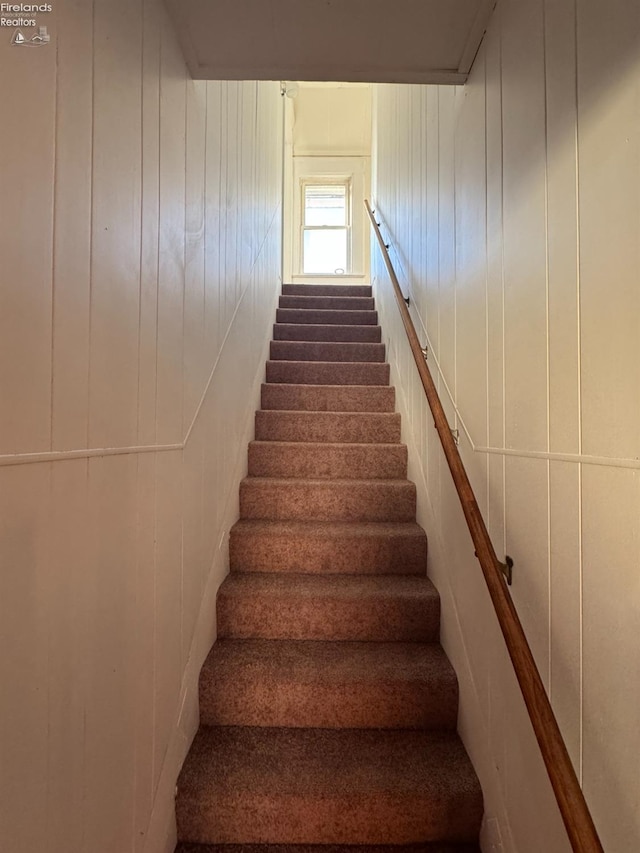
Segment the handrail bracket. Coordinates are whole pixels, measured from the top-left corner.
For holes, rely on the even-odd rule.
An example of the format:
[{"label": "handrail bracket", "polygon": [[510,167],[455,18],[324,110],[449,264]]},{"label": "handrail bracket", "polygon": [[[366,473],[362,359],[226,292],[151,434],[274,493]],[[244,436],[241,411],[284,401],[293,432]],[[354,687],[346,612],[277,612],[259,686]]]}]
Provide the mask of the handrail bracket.
[{"label": "handrail bracket", "polygon": [[507,555],[504,563],[500,562],[498,564],[502,572],[505,577],[508,586],[511,586],[513,582],[513,570],[514,562],[512,558]]}]

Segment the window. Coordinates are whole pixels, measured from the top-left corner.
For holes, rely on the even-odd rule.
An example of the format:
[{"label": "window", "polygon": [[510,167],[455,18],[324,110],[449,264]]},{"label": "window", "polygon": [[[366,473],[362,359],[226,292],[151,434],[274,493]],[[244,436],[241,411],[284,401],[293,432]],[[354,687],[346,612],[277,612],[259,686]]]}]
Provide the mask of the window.
[{"label": "window", "polygon": [[283,277],[293,284],[331,283],[365,283],[369,276],[369,233],[365,225],[364,200],[368,191],[370,162],[368,158],[341,157],[303,156],[291,158],[291,171],[285,174],[284,228],[283,241]]},{"label": "window", "polygon": [[351,195],[350,180],[328,183],[302,182],[302,255],[301,272],[305,275],[344,275],[351,271],[350,219]]}]

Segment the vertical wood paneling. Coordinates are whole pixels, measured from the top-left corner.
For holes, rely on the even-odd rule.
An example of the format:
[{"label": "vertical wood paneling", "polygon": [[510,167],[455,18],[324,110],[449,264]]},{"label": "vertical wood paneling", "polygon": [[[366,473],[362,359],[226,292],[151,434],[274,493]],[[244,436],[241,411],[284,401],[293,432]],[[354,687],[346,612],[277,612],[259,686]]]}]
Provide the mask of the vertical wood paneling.
[{"label": "vertical wood paneling", "polygon": [[223,84],[216,82],[207,82],[207,116],[206,127],[205,202],[206,206],[205,217],[205,342],[208,361],[212,369],[222,339],[221,332],[221,277],[222,269],[220,251],[220,235],[223,221],[221,215],[221,186],[224,178],[222,164],[222,131],[224,127],[222,119],[222,106]]},{"label": "vertical wood paneling", "polygon": [[157,439],[160,444],[178,442],[183,438],[182,398],[183,366],[183,308],[185,279],[185,197],[186,129],[186,70],[167,15],[162,20],[161,43],[160,129],[160,212],[159,235],[157,420]]},{"label": "vertical wood paneling", "polygon": [[37,50],[9,45],[8,30],[3,28],[3,44],[0,50],[0,113],[2,117],[2,136],[0,182],[0,256],[2,260],[0,295],[0,446],[4,453],[36,452],[51,449],[52,298],[53,222],[52,216],[54,177],[56,79],[55,34],[52,29],[53,44]]},{"label": "vertical wood paneling", "polygon": [[438,228],[439,242],[438,249],[439,271],[439,330],[438,357],[449,388],[455,394],[456,383],[455,366],[455,233],[454,126],[454,90],[441,88],[438,95],[437,104],[439,129],[438,178]]},{"label": "vertical wood paneling", "polygon": [[507,551],[518,563],[518,580],[510,590],[543,681],[548,692],[550,658],[549,635],[549,578],[548,555],[548,466],[546,461],[513,457],[508,457],[506,461],[506,486],[505,491]]},{"label": "vertical wood paneling", "polygon": [[224,263],[224,290],[223,335],[226,333],[238,301],[237,245],[239,222],[233,212],[239,209],[238,198],[239,194],[240,150],[238,143],[239,133],[239,121],[241,113],[240,102],[242,95],[242,82],[232,80],[226,88],[226,143],[224,147],[225,157],[224,173],[226,178],[223,205],[225,226],[223,230],[224,238],[224,249],[223,253]]},{"label": "vertical wood paneling", "polygon": [[431,341],[437,352],[440,353],[440,295],[439,206],[439,137],[440,133],[439,114],[439,90],[434,87],[427,87],[425,93],[426,127],[426,178],[427,186],[426,205],[427,209],[426,216],[426,326]]},{"label": "vertical wood paneling", "polygon": [[87,446],[90,301],[91,171],[92,157],[93,3],[77,1],[62,4],[58,12],[59,31],[57,69],[57,111],[55,153],[55,196],[54,219],[56,223],[54,245],[52,427],[52,450],[69,450]]},{"label": "vertical wood paneling", "polygon": [[582,721],[581,717],[582,677],[581,654],[582,625],[580,482],[580,470],[577,464],[559,462],[550,466],[549,508],[550,526],[550,623],[551,661],[550,698],[576,772],[581,773]]},{"label": "vertical wood paneling", "polygon": [[487,441],[487,314],[486,209],[485,52],[482,47],[466,86],[457,93],[459,112],[455,138],[456,292],[456,387],[461,399],[465,399],[465,418],[476,442],[484,446]]},{"label": "vertical wood paneling", "polygon": [[155,616],[155,646],[156,674],[154,686],[154,701],[155,705],[154,724],[155,731],[154,782],[157,786],[171,732],[177,716],[182,670],[181,634],[182,604],[182,567],[181,464],[182,458],[180,453],[158,454],[156,467],[155,509],[156,532],[155,536],[156,564],[154,608]]},{"label": "vertical wood paneling", "polygon": [[640,563],[640,478],[638,472],[585,466],[583,474],[584,620],[584,745],[583,782],[585,793],[601,832],[604,850],[622,851],[639,849],[640,843],[640,823],[638,817],[640,786],[637,757],[640,753],[640,730],[638,726],[638,709],[640,705],[640,680],[637,651],[640,631],[639,582],[638,567]]},{"label": "vertical wood paneling", "polygon": [[156,572],[156,518],[155,505],[157,456],[153,454],[143,454],[138,458],[136,505],[136,560],[135,583],[136,626],[135,645],[136,686],[135,695],[135,795],[134,834],[136,851],[143,849],[155,791],[154,733],[155,697],[154,686],[157,669],[163,663],[157,660],[155,645],[156,623],[155,600]]},{"label": "vertical wood paneling", "polygon": [[48,717],[48,617],[47,610],[49,531],[48,523],[49,501],[49,465],[35,465],[26,470],[18,468],[0,468],[0,545],[3,559],[0,577],[0,682],[3,686],[0,692],[0,823],[3,843],[8,849],[23,850],[47,849],[46,823],[34,819],[33,804],[38,803],[44,811],[47,803]]},{"label": "vertical wood paneling", "polygon": [[160,63],[161,15],[157,0],[144,0],[144,29],[142,61],[142,142],[141,245],[140,268],[138,421],[138,440],[141,445],[156,443],[157,434],[157,363],[159,230],[160,196],[159,176],[160,164]]},{"label": "vertical wood paneling", "polygon": [[640,12],[633,0],[616,0],[605,7],[593,0],[585,0],[578,7],[578,73],[580,204],[581,327],[583,448],[586,454],[636,457],[640,455],[640,292],[640,251],[638,237],[640,230],[640,137],[638,131],[640,104]]},{"label": "vertical wood paneling", "polygon": [[85,709],[88,666],[87,644],[90,625],[87,618],[87,596],[90,580],[87,569],[89,548],[87,501],[88,466],[86,459],[52,465],[50,500],[50,546],[46,588],[46,605],[48,613],[48,729],[47,766],[48,788],[46,822],[48,847],[52,850],[83,850],[84,824],[84,788],[88,769],[85,758]]},{"label": "vertical wood paneling", "polygon": [[142,10],[141,0],[95,0],[94,61],[93,217],[92,221],[90,422],[89,439],[91,447],[133,446],[137,440],[140,261],[141,135]]},{"label": "vertical wood paneling", "polygon": [[580,451],[579,430],[579,335],[577,186],[575,8],[574,0],[545,0],[545,32],[547,149],[554,154],[547,159],[547,220],[549,299],[549,410],[550,450],[575,454]]},{"label": "vertical wood paneling", "polygon": [[135,640],[137,619],[136,604],[136,536],[137,460],[135,455],[92,460],[89,464],[89,532],[91,546],[89,550],[86,611],[89,630],[87,640],[87,695],[85,709],[85,759],[86,765],[84,811],[86,823],[83,850],[89,853],[95,850],[115,851],[127,849],[130,844],[134,817],[135,790],[136,672]]},{"label": "vertical wood paneling", "polygon": [[506,443],[508,447],[547,450],[547,345],[545,187],[545,89],[544,85],[542,0],[535,0],[522,7],[515,3],[504,3],[501,15],[502,30],[503,164],[505,313],[505,369]]},{"label": "vertical wood paneling", "polygon": [[[487,434],[488,446],[504,447],[504,272],[503,268],[502,103],[500,6],[494,12],[493,25],[487,33],[483,43],[485,52],[486,117],[485,122],[487,213],[486,231],[487,249]],[[491,539],[497,552],[501,553],[505,537],[504,522],[504,487],[505,461],[503,457],[490,456],[488,460],[488,500],[486,521]]]}]

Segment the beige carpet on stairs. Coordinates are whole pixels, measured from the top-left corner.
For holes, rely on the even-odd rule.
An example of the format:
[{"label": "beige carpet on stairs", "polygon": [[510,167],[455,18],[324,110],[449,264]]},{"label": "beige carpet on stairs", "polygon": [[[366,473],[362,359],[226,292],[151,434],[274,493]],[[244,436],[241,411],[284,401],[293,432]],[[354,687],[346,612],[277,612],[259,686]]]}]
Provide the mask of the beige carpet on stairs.
[{"label": "beige carpet on stairs", "polygon": [[240,485],[240,518],[230,533],[230,573],[218,592],[218,636],[200,676],[200,727],[179,778],[176,806],[180,853],[471,853],[476,850],[483,808],[479,783],[456,731],[458,692],[455,674],[439,643],[439,596],[426,575],[427,540],[415,519],[416,488],[407,479],[407,451],[400,439],[400,422],[370,286],[283,286],[253,443],[249,445],[248,475]]}]

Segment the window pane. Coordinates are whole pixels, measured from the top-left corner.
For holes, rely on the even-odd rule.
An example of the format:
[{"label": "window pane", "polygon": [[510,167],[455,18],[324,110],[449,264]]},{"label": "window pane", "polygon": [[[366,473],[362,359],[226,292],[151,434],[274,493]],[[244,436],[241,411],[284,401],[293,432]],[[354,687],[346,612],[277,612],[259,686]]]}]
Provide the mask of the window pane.
[{"label": "window pane", "polygon": [[[338,274],[347,272],[347,229],[326,230],[309,230],[304,232],[303,260],[303,274]],[[335,272],[340,269],[340,273]]]},{"label": "window pane", "polygon": [[346,206],[347,202],[346,191],[346,186],[337,185],[333,186],[305,185],[305,196],[304,225],[309,226],[343,226],[347,225],[346,214]]}]

